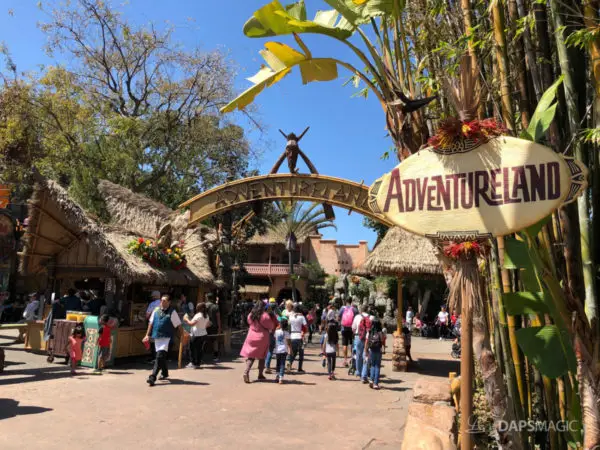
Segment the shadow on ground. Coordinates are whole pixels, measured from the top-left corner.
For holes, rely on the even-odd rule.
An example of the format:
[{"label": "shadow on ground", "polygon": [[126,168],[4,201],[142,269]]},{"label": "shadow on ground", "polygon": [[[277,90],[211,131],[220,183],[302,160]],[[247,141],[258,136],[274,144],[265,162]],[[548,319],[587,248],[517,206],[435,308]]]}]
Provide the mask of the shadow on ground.
[{"label": "shadow on ground", "polygon": [[0,398],[0,420],[11,418],[20,415],[24,415],[37,414],[53,410],[50,408],[46,408],[34,406],[19,406],[19,402],[15,400],[11,399],[6,399]]},{"label": "shadow on ground", "polygon": [[442,377],[448,377],[449,372],[459,372],[460,366],[460,360],[454,360],[432,359],[418,358],[418,364],[411,366],[410,371],[418,374]]}]

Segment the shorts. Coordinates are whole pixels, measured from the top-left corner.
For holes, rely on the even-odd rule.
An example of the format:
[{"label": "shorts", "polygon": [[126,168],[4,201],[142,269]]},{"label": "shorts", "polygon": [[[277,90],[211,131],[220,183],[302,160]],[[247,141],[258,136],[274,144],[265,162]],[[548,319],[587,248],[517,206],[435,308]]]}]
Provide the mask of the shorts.
[{"label": "shorts", "polygon": [[110,355],[110,347],[100,347],[99,350],[99,357],[107,361]]},{"label": "shorts", "polygon": [[342,345],[345,346],[353,345],[353,335],[352,328],[350,327],[343,327],[342,330]]}]

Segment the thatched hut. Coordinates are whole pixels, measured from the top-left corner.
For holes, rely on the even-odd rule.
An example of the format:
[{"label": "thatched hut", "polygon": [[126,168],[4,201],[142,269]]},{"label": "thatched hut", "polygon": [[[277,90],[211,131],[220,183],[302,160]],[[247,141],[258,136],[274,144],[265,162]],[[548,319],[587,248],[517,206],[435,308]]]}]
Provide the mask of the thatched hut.
[{"label": "thatched hut", "polygon": [[[119,356],[145,352],[139,339],[121,339],[121,334],[129,331],[133,334],[143,333],[147,302],[151,289],[166,292],[179,291],[194,300],[205,291],[213,287],[215,282],[205,244],[210,241],[210,229],[188,230],[180,225],[188,220],[179,218],[179,214],[160,204],[112,183],[101,182],[99,188],[110,216],[110,222],[105,224],[87,212],[70,197],[66,190],[55,181],[37,176],[34,193],[29,203],[29,220],[24,249],[20,254],[21,260],[20,270],[27,280],[34,280],[38,289],[59,294],[70,288],[95,290],[106,302],[107,306],[119,311],[126,324],[131,326],[120,329],[119,346],[121,351]],[[165,233],[165,229],[175,239],[185,239],[184,252],[188,262],[187,267],[180,270],[156,268],[129,252],[128,245],[133,239],[146,238],[154,239],[160,231]],[[132,343],[127,343],[134,340],[138,347],[136,351],[131,350]]]},{"label": "thatched hut", "polygon": [[[371,274],[394,276],[398,278],[397,301],[397,330],[401,330],[402,326],[403,307],[402,288],[402,279],[405,274],[426,276],[443,275],[442,266],[439,259],[438,250],[429,239],[410,233],[399,227],[392,227],[381,241],[370,254],[365,262],[361,267],[359,272]],[[401,333],[397,333],[397,337],[394,347],[393,366],[395,370],[405,370],[406,364]]]}]

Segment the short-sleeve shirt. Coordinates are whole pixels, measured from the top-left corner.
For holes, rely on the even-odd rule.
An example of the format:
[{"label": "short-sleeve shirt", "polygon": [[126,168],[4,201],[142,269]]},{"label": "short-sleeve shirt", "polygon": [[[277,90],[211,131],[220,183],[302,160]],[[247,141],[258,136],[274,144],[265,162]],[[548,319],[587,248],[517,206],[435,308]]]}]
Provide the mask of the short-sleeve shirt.
[{"label": "short-sleeve shirt", "polygon": [[337,334],[336,334],[333,341],[330,341],[327,337],[326,335],[325,340],[325,353],[335,353],[336,351],[336,346],[339,342],[339,338]]},{"label": "short-sleeve shirt", "polygon": [[111,335],[112,329],[110,326],[106,325],[102,325],[102,332],[98,341],[98,345],[102,348],[106,348],[110,347],[111,343]]},{"label": "short-sleeve shirt", "polygon": [[440,311],[438,314],[438,318],[440,323],[443,324],[447,324],[448,322],[448,318],[449,314],[446,312]]},{"label": "short-sleeve shirt", "polygon": [[291,333],[290,334],[292,340],[297,339],[301,339],[302,335],[302,330],[303,326],[308,326],[305,317],[301,314],[293,314],[289,319],[290,329]]},{"label": "short-sleeve shirt", "polygon": [[209,321],[208,317],[201,313],[197,313],[191,320],[192,322],[196,322],[196,325],[192,326],[191,329],[190,334],[195,337],[203,336],[207,335],[207,325]]},{"label": "short-sleeve shirt", "polygon": [[274,354],[282,354],[287,353],[287,342],[290,338],[290,334],[288,331],[284,331],[280,329],[276,329],[274,337],[275,337],[275,345]]},{"label": "short-sleeve shirt", "polygon": [[149,305],[146,311],[146,314],[153,314],[154,310],[160,306],[160,299],[154,299]]},{"label": "short-sleeve shirt", "polygon": [[218,315],[220,311],[218,306],[215,303],[211,302],[207,302],[206,304],[208,317],[211,323],[211,327],[215,328],[218,327],[217,315]]},{"label": "short-sleeve shirt", "polygon": [[[168,351],[168,347],[170,338],[154,338],[155,347],[156,351]],[[175,329],[181,325],[181,320],[174,308],[171,314],[171,321]],[[155,316],[159,308],[155,308],[151,315],[149,321],[152,325]]]}]

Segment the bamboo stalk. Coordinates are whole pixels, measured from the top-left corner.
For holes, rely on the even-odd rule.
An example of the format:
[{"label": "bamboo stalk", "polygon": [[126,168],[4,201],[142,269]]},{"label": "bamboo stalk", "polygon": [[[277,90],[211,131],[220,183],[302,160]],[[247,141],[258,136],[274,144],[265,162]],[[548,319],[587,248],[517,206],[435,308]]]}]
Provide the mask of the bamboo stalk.
[{"label": "bamboo stalk", "polygon": [[[525,398],[523,359],[520,351],[519,350],[516,335],[516,321],[514,316],[507,315],[506,317],[508,328],[508,332],[511,355],[515,370],[515,378],[517,386],[520,403],[521,405],[525,405],[526,397]],[[501,275],[503,290],[504,294],[511,292],[511,286],[510,275],[507,269],[501,269]],[[498,237],[497,240],[498,244],[499,258],[500,265],[502,266],[504,262],[504,237]]]},{"label": "bamboo stalk", "polygon": [[508,57],[507,55],[503,4],[502,0],[495,0],[491,6],[493,21],[493,33],[496,50],[496,58],[500,80],[501,102],[502,107],[501,111],[502,119],[508,130],[512,132],[515,129],[513,111],[511,99]]},{"label": "bamboo stalk", "polygon": [[[567,24],[564,18],[559,0],[551,0],[550,4],[554,25],[557,31],[555,35],[558,59],[562,74],[564,78],[563,84],[567,109],[568,122],[570,133],[575,136],[580,130],[580,116],[578,106],[578,92],[572,70],[572,64],[565,41],[564,35]],[[583,272],[585,313],[591,323],[596,327],[598,316],[595,283],[595,270],[590,249],[591,235],[590,206],[588,193],[584,192],[577,200],[577,207],[579,222],[579,235],[580,253]],[[576,158],[584,163],[587,163],[587,156],[579,139],[574,139],[573,144],[573,153]]]}]

